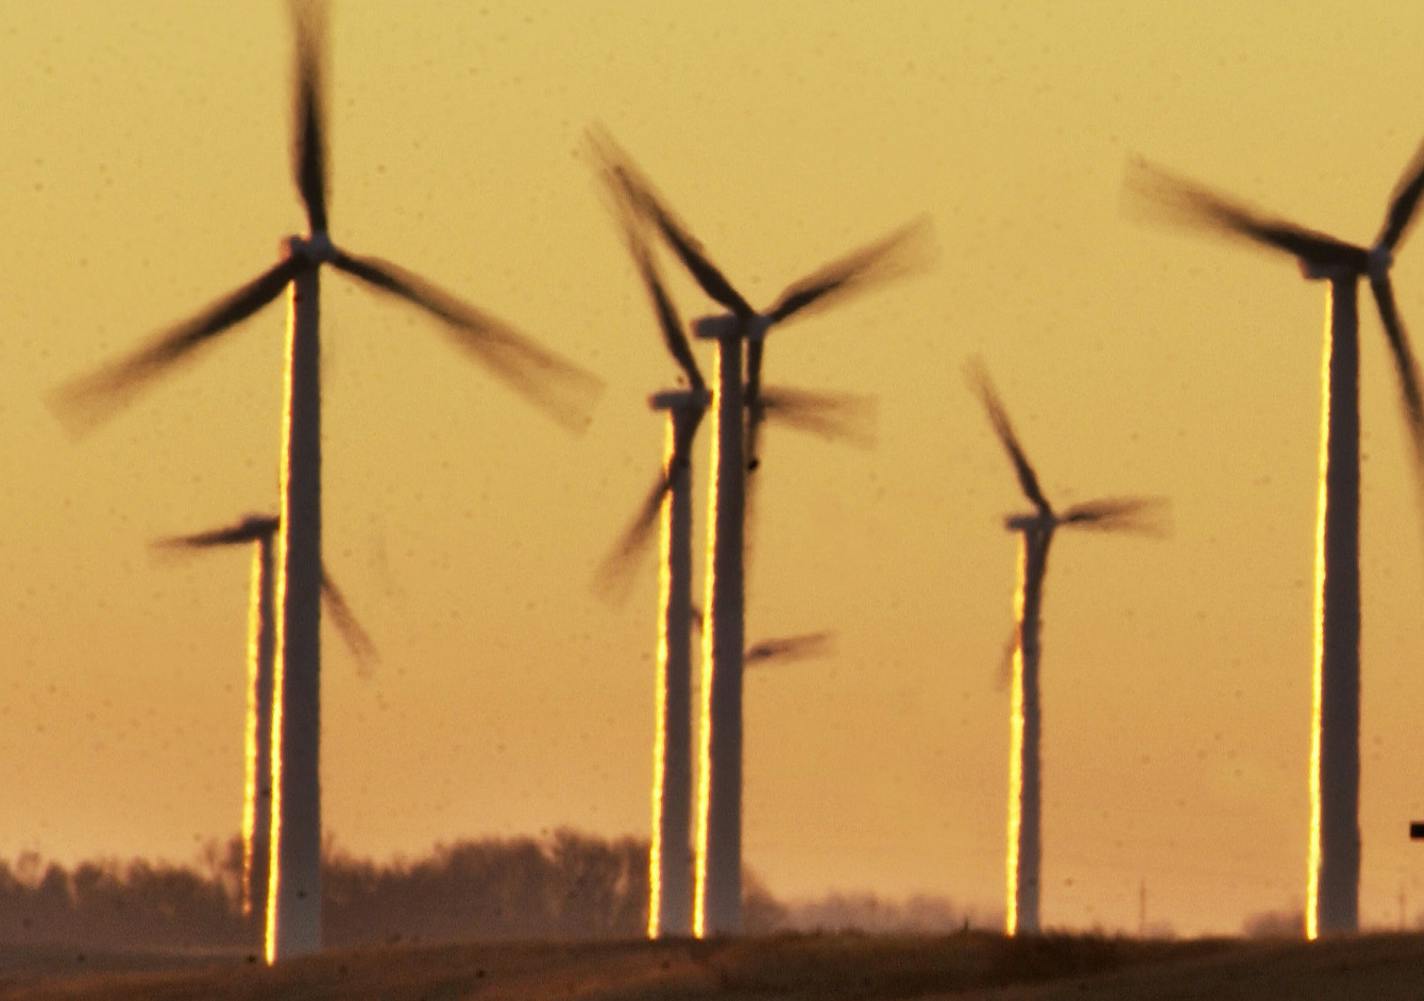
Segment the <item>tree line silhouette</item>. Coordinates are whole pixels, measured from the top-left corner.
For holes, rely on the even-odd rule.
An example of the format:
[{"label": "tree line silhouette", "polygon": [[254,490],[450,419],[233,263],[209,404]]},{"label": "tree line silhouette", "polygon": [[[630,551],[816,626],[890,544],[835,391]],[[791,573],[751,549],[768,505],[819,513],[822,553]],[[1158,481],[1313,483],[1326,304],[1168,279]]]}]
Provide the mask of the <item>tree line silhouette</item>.
[{"label": "tree line silhouette", "polygon": [[[543,837],[484,838],[439,845],[423,857],[382,861],[359,858],[328,843],[323,866],[323,938],[331,947],[356,946],[400,941],[630,939],[644,935],[648,894],[648,841],[629,837],[609,839],[561,828]],[[30,851],[0,862],[0,944],[62,945],[91,949],[226,949],[252,951],[259,938],[261,916],[241,914],[241,843],[236,837],[225,843],[211,842],[188,864],[136,859],[85,860],[68,868]],[[753,934],[813,926],[823,922],[856,927],[858,910],[874,915],[876,925],[883,925],[895,908],[866,897],[850,908],[842,897],[794,908],[777,900],[749,873],[745,896],[746,931]],[[957,925],[961,914],[942,908],[935,914],[945,926]]]},{"label": "tree line silhouette", "polygon": [[[607,839],[563,827],[542,837],[467,839],[435,846],[426,856],[378,861],[357,857],[328,843],[323,864],[323,936],[328,945],[340,948],[405,941],[637,939],[645,935],[648,894],[648,840],[629,837]],[[29,851],[0,862],[0,945],[62,946],[90,950],[227,950],[255,954],[260,917],[241,914],[242,848],[236,836],[227,842],[209,842],[187,865],[143,859],[85,860],[69,868]],[[938,933],[1001,926],[1001,914],[967,909],[942,896],[915,896],[899,902],[867,893],[830,893],[820,898],[789,902],[776,899],[752,873],[744,875],[744,913],[747,934],[786,932]],[[1247,938],[1301,938],[1304,918],[1298,906],[1249,914],[1240,932]],[[1175,937],[1169,926],[1151,929],[1152,937]],[[1423,913],[1414,917],[1413,927],[1424,927]]]}]

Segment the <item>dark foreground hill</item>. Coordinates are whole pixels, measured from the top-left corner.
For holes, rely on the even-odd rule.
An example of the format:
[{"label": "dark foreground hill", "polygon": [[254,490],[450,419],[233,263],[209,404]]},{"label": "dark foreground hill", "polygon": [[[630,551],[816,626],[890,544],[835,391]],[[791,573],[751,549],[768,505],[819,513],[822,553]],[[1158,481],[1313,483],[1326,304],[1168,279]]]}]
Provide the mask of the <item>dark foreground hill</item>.
[{"label": "dark foreground hill", "polygon": [[1022,940],[974,932],[939,937],[789,936],[722,942],[444,945],[380,947],[338,952],[269,969],[230,957],[87,955],[83,957],[32,949],[0,953],[0,999],[155,1001],[198,998],[220,1001],[375,999],[386,1001],[644,1001],[711,998],[808,1001],[993,998],[1008,1001],[1087,999],[1351,999],[1386,1001],[1424,997],[1424,935],[1388,935],[1319,943],[1218,940],[1164,942],[1061,936]]}]

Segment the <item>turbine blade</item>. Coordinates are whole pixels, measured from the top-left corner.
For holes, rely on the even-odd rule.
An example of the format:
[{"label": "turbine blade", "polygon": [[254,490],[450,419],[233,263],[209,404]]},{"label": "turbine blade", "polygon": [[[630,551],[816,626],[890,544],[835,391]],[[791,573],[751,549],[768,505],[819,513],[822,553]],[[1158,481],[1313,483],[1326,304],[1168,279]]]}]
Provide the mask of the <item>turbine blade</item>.
[{"label": "turbine blade", "polygon": [[1004,407],[996,393],[986,370],[979,361],[975,360],[968,365],[967,375],[987,412],[994,430],[1012,461],[1021,487],[1025,495],[1041,513],[1051,512],[1051,507],[1041,491],[1036,475],[1016,437]]},{"label": "turbine blade", "polygon": [[291,280],[308,265],[297,257],[288,257],[252,281],[214,303],[192,318],[159,334],[139,351],[59,387],[50,400],[56,415],[75,433],[86,431],[111,416],[171,365],[190,358],[194,349],[247,318],[277,297]]},{"label": "turbine blade", "polygon": [[927,218],[919,218],[877,241],[841,257],[788,287],[767,315],[772,323],[779,323],[813,306],[823,306],[838,296],[914,272],[926,266],[932,258],[930,243],[931,226]]},{"label": "turbine blade", "polygon": [[840,440],[862,448],[873,447],[876,439],[877,402],[874,397],[854,394],[812,392],[777,386],[763,388],[759,403],[763,413],[763,420],[817,435],[828,440]]},{"label": "turbine blade", "polygon": [[1389,277],[1383,273],[1371,278],[1371,284],[1398,377],[1406,425],[1413,448],[1417,476],[1424,492],[1424,396],[1421,392],[1421,382],[1418,366],[1412,353],[1402,321],[1399,316]]},{"label": "turbine blade", "polygon": [[476,356],[494,374],[569,430],[579,432],[587,425],[592,407],[601,391],[602,381],[582,368],[541,347],[506,324],[466,304],[410,272],[379,258],[354,256],[335,249],[331,264],[377,289],[407,301],[440,319],[457,342]]},{"label": "turbine blade", "polygon": [[827,655],[833,651],[835,633],[828,631],[818,632],[764,640],[750,647],[744,653],[744,662],[749,666],[772,660],[778,660],[784,663]]},{"label": "turbine blade", "polygon": [[291,11],[296,38],[295,53],[292,155],[294,178],[307,213],[310,230],[313,234],[327,232],[326,195],[327,188],[326,109],[324,88],[325,4],[320,0],[291,0]]},{"label": "turbine blade", "polygon": [[634,573],[651,540],[663,502],[673,485],[672,478],[659,473],[633,518],[596,570],[593,585],[595,592],[616,604],[622,602],[628,594]]},{"label": "turbine blade", "polygon": [[626,201],[618,189],[618,183],[609,171],[605,171],[605,180],[614,191],[618,203],[625,239],[656,312],[665,345],[687,378],[690,388],[699,391],[705,390],[706,384],[694,358],[688,336],[674,305],[666,291],[652,256]]},{"label": "turbine blade", "polygon": [[277,529],[280,521],[274,516],[250,515],[236,523],[222,528],[187,535],[168,537],[154,541],[152,547],[164,549],[191,549],[217,547],[252,542],[272,535]]},{"label": "turbine blade", "polygon": [[1181,178],[1143,160],[1134,160],[1129,167],[1128,189],[1139,197],[1169,214],[1175,221],[1189,223],[1250,240],[1258,244],[1285,251],[1302,261],[1321,266],[1338,266],[1363,271],[1368,267],[1368,251],[1319,232],[1264,215],[1191,181]]},{"label": "turbine blade", "polygon": [[695,420],[688,422],[683,433],[676,439],[668,470],[660,472],[631,520],[595,573],[594,590],[615,604],[626,598],[640,559],[649,544],[665,498],[674,485],[677,476],[690,476],[690,457],[694,440],[704,412],[699,412]]},{"label": "turbine blade", "polygon": [[1077,504],[1065,510],[1058,519],[1060,525],[1107,531],[1127,531],[1156,536],[1165,536],[1169,531],[1167,519],[1170,508],[1169,502],[1164,498],[1104,498]]},{"label": "turbine blade", "polygon": [[653,222],[687,269],[708,296],[739,317],[746,318],[756,315],[755,311],[711,262],[702,246],[676,217],[656,193],[652,185],[604,130],[595,128],[588,131],[589,143],[631,205]]},{"label": "turbine blade", "polygon": [[1390,206],[1377,242],[1392,252],[1396,249],[1411,224],[1421,196],[1424,192],[1424,144],[1420,145],[1392,192]]},{"label": "turbine blade", "polygon": [[322,598],[333,623],[356,658],[358,665],[358,672],[364,676],[369,676],[372,664],[379,659],[375,646],[369,635],[351,610],[342,592],[323,565]]}]

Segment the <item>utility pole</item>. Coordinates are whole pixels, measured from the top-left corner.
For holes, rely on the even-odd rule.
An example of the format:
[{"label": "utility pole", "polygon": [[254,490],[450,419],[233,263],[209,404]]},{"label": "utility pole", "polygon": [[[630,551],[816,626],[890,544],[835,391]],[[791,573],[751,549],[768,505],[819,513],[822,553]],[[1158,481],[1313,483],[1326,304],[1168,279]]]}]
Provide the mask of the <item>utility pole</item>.
[{"label": "utility pole", "polygon": [[[1409,836],[1412,841],[1424,841],[1424,821],[1412,821],[1409,826]],[[1402,879],[1401,883],[1399,903],[1400,907],[1400,929],[1404,931],[1406,924],[1406,910],[1405,885]]]}]

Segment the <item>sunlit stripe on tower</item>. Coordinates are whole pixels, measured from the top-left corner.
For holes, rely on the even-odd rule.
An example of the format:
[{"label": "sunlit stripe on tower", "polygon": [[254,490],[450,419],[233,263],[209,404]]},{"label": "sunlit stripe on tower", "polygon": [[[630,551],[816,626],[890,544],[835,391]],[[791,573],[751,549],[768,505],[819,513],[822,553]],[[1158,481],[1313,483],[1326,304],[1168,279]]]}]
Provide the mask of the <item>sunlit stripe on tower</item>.
[{"label": "sunlit stripe on tower", "polygon": [[723,486],[715,472],[720,470],[721,411],[719,400],[713,399],[709,469],[714,471],[709,487],[708,530],[705,564],[707,568],[704,601],[705,619],[701,633],[701,653],[698,725],[698,792],[696,806],[696,821],[693,934],[700,939],[706,935],[706,912],[711,782],[711,726],[714,631],[711,620],[716,584],[714,556],[717,544],[717,514],[720,492]]},{"label": "sunlit stripe on tower", "polygon": [[[274,565],[276,580],[274,607],[276,623],[274,646],[271,751],[271,828],[266,930],[264,948],[266,961],[270,966],[277,958],[278,918],[282,869],[280,862],[284,786],[282,772],[286,671],[287,627],[288,555],[290,515],[290,486],[291,475],[290,450],[287,446],[288,431],[284,430],[279,479],[280,517]],[[288,298],[289,311],[284,353],[284,386],[282,428],[291,429],[294,389],[291,376],[300,324],[299,315],[303,305],[295,287]]]},{"label": "sunlit stripe on tower", "polygon": [[[655,720],[652,801],[653,805],[649,862],[650,895],[647,934],[649,938],[657,938],[661,932],[662,887],[661,872],[665,847],[662,842],[664,815],[667,806],[663,794],[666,775],[668,730],[667,722],[668,696],[667,673],[669,660],[672,655],[666,617],[660,613],[658,620],[658,650],[655,668]],[[667,610],[672,600],[672,549],[674,541],[671,525],[673,517],[673,498],[670,491],[662,506],[659,558],[659,610]],[[674,476],[673,465],[677,450],[677,421],[669,420],[666,425],[663,466],[665,476]]]},{"label": "sunlit stripe on tower", "polygon": [[1021,535],[1018,582],[1014,598],[1014,620],[1016,624],[1016,639],[1012,663],[1008,805],[1008,842],[1006,868],[1006,906],[1005,929],[1007,935],[1016,935],[1018,919],[1019,846],[1022,820],[1024,716],[1024,667],[1023,628],[1025,604],[1025,585],[1028,573],[1029,543],[1028,534]]},{"label": "sunlit stripe on tower", "polygon": [[262,778],[258,775],[259,709],[260,694],[259,687],[262,671],[262,637],[265,626],[263,604],[263,549],[257,544],[253,553],[247,655],[246,713],[244,731],[244,794],[242,818],[242,914],[251,915],[254,905],[252,894],[258,791]]},{"label": "sunlit stripe on tower", "polygon": [[1309,801],[1310,809],[1305,933],[1308,940],[1315,940],[1319,935],[1319,897],[1322,855],[1323,794],[1321,776],[1322,761],[1325,639],[1325,616],[1326,538],[1331,404],[1331,370],[1333,350],[1334,283],[1327,285],[1327,307],[1325,313],[1325,349],[1322,354],[1321,427],[1318,467],[1317,517],[1314,562],[1312,696],[1309,774]]}]

